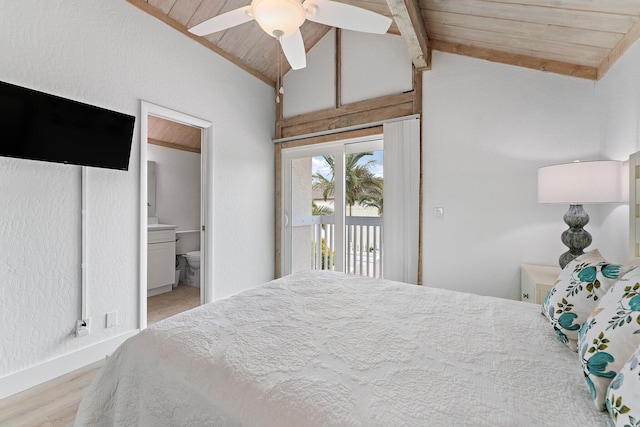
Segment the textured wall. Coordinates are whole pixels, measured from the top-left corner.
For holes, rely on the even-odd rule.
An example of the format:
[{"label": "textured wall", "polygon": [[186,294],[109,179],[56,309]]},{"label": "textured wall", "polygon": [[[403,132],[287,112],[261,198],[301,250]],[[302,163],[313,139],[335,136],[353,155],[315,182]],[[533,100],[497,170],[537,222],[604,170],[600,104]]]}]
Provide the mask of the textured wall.
[{"label": "textured wall", "polygon": [[[601,124],[601,134],[604,158],[619,160],[626,160],[630,154],[640,150],[640,83],[640,39],[618,61],[598,83],[598,87]],[[628,205],[608,205],[603,207],[602,235],[607,237],[603,248],[615,261],[624,262],[629,257],[628,244],[628,230],[629,212]]]},{"label": "textured wall", "polygon": [[[412,90],[412,63],[403,40],[401,36],[369,34],[351,31],[342,31],[342,103],[346,104],[375,98],[392,94],[397,94]],[[375,49],[364,48],[364,46],[375,46]]]},{"label": "textured wall", "polygon": [[[561,219],[569,206],[537,204],[537,169],[542,166],[573,161],[599,159],[601,150],[598,100],[594,82],[443,53],[434,52],[431,71],[424,73],[424,142],[423,277],[426,284],[474,293],[519,299],[520,284],[519,267],[522,263],[554,265],[565,248],[560,241],[561,232],[567,227]],[[594,235],[591,248],[599,246],[600,206],[590,206],[586,207],[592,221],[586,228]],[[435,219],[434,207],[444,207],[444,220]]]},{"label": "textured wall", "polygon": [[[1,1],[0,28],[0,80],[138,116],[129,171],[125,172],[90,168],[88,174],[89,195],[88,232],[88,307],[93,326],[90,336],[76,338],[72,333],[80,313],[80,167],[0,157],[0,377],[137,328],[138,311],[139,125],[140,100],[145,100],[214,122],[214,184],[216,253],[213,274],[217,297],[234,293],[273,277],[273,143],[274,90],[193,41],[121,0],[49,0]],[[119,326],[104,329],[104,315],[118,310]]]}]

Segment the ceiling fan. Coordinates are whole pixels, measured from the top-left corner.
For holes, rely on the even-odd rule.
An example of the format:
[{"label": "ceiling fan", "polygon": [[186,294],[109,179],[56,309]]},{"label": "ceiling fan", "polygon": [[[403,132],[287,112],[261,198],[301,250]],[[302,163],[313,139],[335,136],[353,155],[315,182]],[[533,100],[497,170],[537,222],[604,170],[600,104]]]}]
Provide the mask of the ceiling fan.
[{"label": "ceiling fan", "polygon": [[298,0],[252,0],[251,4],[222,14],[209,19],[189,29],[191,33],[201,36],[224,30],[250,21],[255,20],[266,33],[278,39],[286,58],[293,70],[304,68],[306,64],[306,53],[300,27],[306,19],[321,24],[355,31],[379,34],[383,34],[387,32],[392,20],[387,17],[371,11],[354,6],[329,0],[305,0],[303,4]]}]

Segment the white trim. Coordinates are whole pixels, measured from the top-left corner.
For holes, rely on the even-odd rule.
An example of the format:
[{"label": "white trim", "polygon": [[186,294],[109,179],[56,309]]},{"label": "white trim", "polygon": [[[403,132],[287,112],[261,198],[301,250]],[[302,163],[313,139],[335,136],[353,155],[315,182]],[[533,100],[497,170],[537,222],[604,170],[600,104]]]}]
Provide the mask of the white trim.
[{"label": "white trim", "polygon": [[36,365],[6,376],[0,379],[0,399],[2,399],[63,375],[100,360],[106,356],[114,352],[125,340],[137,334],[140,330],[135,330],[110,339]]},{"label": "white trim", "polygon": [[384,142],[383,133],[378,135],[374,135],[366,139],[350,140],[344,140],[344,154],[355,154],[363,152],[367,152],[384,151]]},{"label": "white trim", "polygon": [[158,117],[188,125],[198,127],[205,129],[212,126],[211,122],[183,113],[164,107],[144,101],[141,101],[143,109],[146,108],[147,112],[152,115]]},{"label": "white trim", "polygon": [[212,279],[213,257],[213,197],[209,197],[213,190],[213,150],[207,147],[213,147],[214,134],[213,126],[211,122],[157,105],[141,100],[140,177],[140,191],[139,220],[140,228],[139,239],[140,243],[139,262],[139,330],[146,329],[147,323],[146,315],[147,311],[147,267],[147,164],[148,116],[151,115],[203,129],[202,130],[201,165],[201,196],[201,221],[206,230],[201,232],[201,283],[200,287],[201,303],[212,302],[215,297]]},{"label": "white trim", "polygon": [[141,101],[140,130],[141,135],[140,142],[140,179],[139,234],[139,240],[140,244],[139,251],[139,286],[138,297],[139,299],[138,326],[141,331],[147,327],[147,291],[146,287],[147,281],[147,265],[148,225],[147,221],[148,213],[148,178],[147,180],[148,171],[147,164],[148,158],[146,146],[148,138],[148,117],[151,107],[145,102]]},{"label": "white trim", "polygon": [[384,120],[358,125],[351,126],[328,130],[307,134],[271,140],[274,143],[279,143],[300,140],[313,137],[324,136],[333,134],[362,129],[383,125],[387,123],[391,123],[413,119],[419,119],[421,115],[417,114],[406,116]]},{"label": "white trim", "polygon": [[[333,155],[335,160],[335,175],[344,176],[344,140],[335,142],[283,149],[281,166],[282,186],[282,199],[281,236],[281,269],[282,275],[290,274],[292,268],[291,264],[292,218],[291,212],[292,206],[292,187],[291,160],[296,159],[324,155]],[[340,180],[336,180],[334,207],[334,214],[336,218],[335,237],[336,246],[335,271],[344,271],[344,258],[343,254],[344,240],[344,226],[340,226],[340,220],[344,215],[344,186]]]},{"label": "white trim", "polygon": [[200,282],[201,286],[200,290],[201,304],[209,303],[215,300],[215,296],[213,282],[213,277],[214,231],[213,227],[214,221],[214,211],[213,182],[214,161],[213,152],[214,131],[212,123],[208,127],[202,127],[201,160],[201,217],[202,225],[206,225],[204,232],[201,225],[201,249],[205,248],[201,253],[201,262],[204,267],[200,269],[201,278]]}]

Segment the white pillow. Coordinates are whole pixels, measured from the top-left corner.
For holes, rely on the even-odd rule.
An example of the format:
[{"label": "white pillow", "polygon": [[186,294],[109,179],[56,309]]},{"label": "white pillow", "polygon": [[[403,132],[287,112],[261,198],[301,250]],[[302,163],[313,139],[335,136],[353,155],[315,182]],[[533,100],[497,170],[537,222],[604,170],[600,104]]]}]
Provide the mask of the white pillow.
[{"label": "white pillow", "polygon": [[625,364],[618,374],[611,383],[608,389],[607,394],[606,407],[612,419],[617,427],[640,426],[640,346],[637,350]]},{"label": "white pillow", "polygon": [[608,263],[601,255],[598,250],[595,249],[576,258],[566,265],[560,274],[556,283],[545,299],[542,306],[542,312],[548,319],[562,341],[573,351],[577,351],[578,332],[591,313],[599,303],[601,298],[614,283],[632,267]]},{"label": "white pillow", "polygon": [[620,371],[623,365],[627,361],[640,345],[640,269],[635,269],[627,274],[615,284],[603,298],[599,305],[585,323],[579,334],[579,353],[586,381],[589,387],[596,406],[601,410],[605,410],[605,401],[609,385]]}]

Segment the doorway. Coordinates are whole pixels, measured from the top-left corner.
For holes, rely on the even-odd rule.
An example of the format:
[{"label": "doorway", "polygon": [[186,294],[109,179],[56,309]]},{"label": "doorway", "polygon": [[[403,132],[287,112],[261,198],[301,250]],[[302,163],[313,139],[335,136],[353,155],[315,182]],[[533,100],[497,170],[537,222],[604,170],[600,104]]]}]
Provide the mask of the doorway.
[{"label": "doorway", "polygon": [[[208,196],[212,188],[212,152],[213,130],[210,122],[143,101],[141,110],[140,179],[140,261],[139,324],[141,330],[156,320],[213,300],[213,287],[211,282],[212,230],[206,224],[212,224],[212,200]],[[165,244],[170,252],[168,259],[161,262],[162,269],[171,271],[171,286],[148,289],[148,283],[155,285],[157,258],[159,245],[148,237],[150,231],[155,231],[154,223],[174,226],[176,242],[169,242]],[[199,270],[197,259],[193,255],[200,252]]]}]

